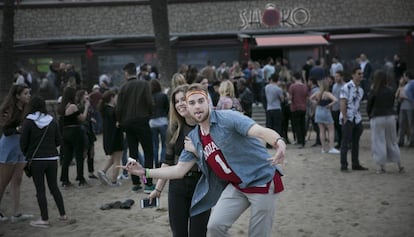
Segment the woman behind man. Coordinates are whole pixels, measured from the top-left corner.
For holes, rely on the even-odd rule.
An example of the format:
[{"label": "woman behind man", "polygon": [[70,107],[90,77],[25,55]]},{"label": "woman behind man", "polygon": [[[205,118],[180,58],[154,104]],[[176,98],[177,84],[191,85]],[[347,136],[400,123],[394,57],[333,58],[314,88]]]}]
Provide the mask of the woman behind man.
[{"label": "woman behind man", "polygon": [[33,179],[37,195],[37,199],[41,214],[41,219],[39,220],[30,222],[30,226],[47,228],[49,225],[49,219],[45,189],[44,176],[46,178],[49,189],[54,199],[60,215],[58,219],[60,222],[73,223],[76,221],[68,219],[65,211],[63,199],[57,183],[57,172],[59,155],[57,148],[60,144],[60,136],[58,126],[55,120],[47,113],[45,101],[39,97],[35,97],[31,100],[29,113],[22,125],[22,134],[20,140],[20,145],[23,152],[27,158],[31,159],[31,163]]},{"label": "woman behind man", "polygon": [[242,109],[239,101],[235,96],[235,92],[233,83],[229,80],[225,80],[220,83],[219,91],[220,97],[216,107],[217,110],[228,109],[235,110],[241,112],[242,112]]},{"label": "woman behind man", "polygon": [[[316,104],[315,117],[315,122],[318,124],[322,149],[322,153],[339,154],[339,150],[334,148],[334,129],[333,122],[334,124],[333,118],[331,112],[331,107],[337,102],[337,98],[333,94],[329,92],[329,83],[327,79],[325,79],[318,82],[321,91],[315,93],[310,96],[310,100]],[[328,145],[326,142],[326,129],[328,133]]]},{"label": "woman behind man", "polygon": [[79,186],[83,186],[87,184],[83,174],[83,154],[84,148],[83,139],[78,139],[83,137],[83,132],[81,126],[81,122],[85,121],[88,112],[89,106],[89,100],[86,100],[83,111],[77,106],[75,101],[76,93],[76,89],[67,86],[64,90],[62,98],[62,102],[57,112],[62,116],[63,125],[63,152],[62,169],[60,181],[62,182],[62,187],[67,187],[72,185],[69,179],[69,167],[72,160],[75,155],[77,170],[77,175],[76,180],[79,181]]},{"label": "woman behind man", "polygon": [[376,71],[374,75],[372,90],[369,96],[367,104],[367,112],[370,117],[371,137],[372,146],[371,147],[373,159],[379,167],[376,173],[386,173],[385,164],[388,162],[392,162],[397,164],[399,173],[404,172],[404,168],[401,164],[400,159],[400,151],[398,146],[396,128],[394,106],[394,94],[392,88],[388,86],[386,73],[383,71]]},{"label": "woman behind man", "polygon": [[[168,96],[164,93],[162,91],[161,85],[158,79],[150,79],[150,85],[152,96],[154,102],[152,111],[153,111],[152,118],[148,121],[151,128],[152,136],[154,157],[155,167],[158,168],[161,166],[161,162],[165,159],[166,147],[166,136],[168,124],[168,120],[167,116],[168,116],[169,107]],[[160,138],[161,140],[161,153],[159,156],[159,152]]]},{"label": "woman behind man", "polygon": [[[24,214],[19,213],[20,203],[20,188],[22,180],[23,170],[26,164],[26,160],[20,148],[20,136],[21,124],[24,119],[27,105],[30,100],[30,88],[25,84],[14,84],[11,88],[7,96],[0,107],[0,125],[3,130],[0,140],[0,205],[6,188],[9,183],[10,183],[12,199],[13,201],[13,214],[11,217],[11,221],[13,222],[27,219],[32,217],[32,215]],[[0,221],[5,221],[9,219],[0,212]]]},{"label": "woman behind man", "polygon": [[[105,154],[111,157],[106,161],[103,169],[98,171],[98,176],[102,183],[111,186],[118,186],[121,184],[117,181],[117,177],[120,169],[116,166],[120,164],[120,163],[123,152],[124,142],[123,134],[117,123],[115,112],[115,108],[117,101],[117,94],[112,90],[104,92],[102,100],[99,105],[99,110],[103,119],[103,146]],[[112,173],[111,180],[108,179],[106,175],[107,170],[112,167]]]},{"label": "woman behind man", "polygon": [[[185,237],[183,236],[199,237],[206,236],[207,225],[210,214],[210,210],[190,218],[190,210],[192,197],[197,183],[201,175],[196,164],[182,179],[170,180],[169,183],[168,202],[170,226],[174,237]],[[171,94],[169,115],[168,138],[168,142],[165,162],[164,162],[161,167],[172,166],[178,162],[178,158],[184,148],[184,140],[186,135],[195,127],[196,123],[191,117],[187,110],[185,94],[189,85],[178,86]],[[148,196],[152,199],[160,196],[167,180],[158,179],[155,190]]]}]

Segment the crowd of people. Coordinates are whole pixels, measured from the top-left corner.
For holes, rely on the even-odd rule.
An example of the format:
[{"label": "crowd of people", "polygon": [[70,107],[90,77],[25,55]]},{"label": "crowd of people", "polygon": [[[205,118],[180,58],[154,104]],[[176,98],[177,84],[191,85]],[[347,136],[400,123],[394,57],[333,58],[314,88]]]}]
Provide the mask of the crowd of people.
[{"label": "crowd of people", "polygon": [[[386,162],[397,163],[398,172],[404,172],[399,153],[400,146],[414,147],[414,72],[406,69],[399,56],[395,56],[394,75],[390,77],[389,72],[379,70],[374,72],[365,54],[360,54],[352,71],[345,72],[339,58],[334,57],[329,68],[321,61],[309,57],[299,73],[292,71],[287,59],[274,59],[270,57],[264,62],[249,61],[244,63],[235,62],[229,67],[224,60],[216,67],[209,61],[201,70],[183,64],[173,76],[169,88],[162,88],[159,76],[146,64],[139,66],[131,62],[123,67],[124,81],[119,88],[110,88],[111,79],[106,75],[101,75],[98,83],[88,90],[82,89],[80,77],[71,64],[51,63],[50,88],[48,97],[30,96],[29,74],[20,69],[16,75],[16,81],[0,108],[2,135],[0,141],[0,202],[9,182],[14,202],[11,221],[25,220],[34,217],[19,211],[20,185],[24,167],[30,164],[42,218],[29,224],[36,227],[49,227],[49,219],[45,195],[44,176],[58,208],[60,222],[75,223],[66,216],[63,198],[57,181],[58,161],[61,165],[60,180],[62,189],[74,186],[68,172],[75,159],[78,187],[89,186],[87,179],[99,179],[105,186],[116,187],[123,185],[122,180],[131,178],[131,191],[148,193],[151,200],[159,198],[169,179],[168,206],[172,236],[226,236],[228,229],[247,208],[251,208],[249,236],[269,236],[279,193],[283,190],[282,171],[286,144],[296,144],[297,148],[304,149],[312,128],[316,134],[315,146],[321,146],[321,152],[340,155],[340,171],[349,172],[347,154],[351,149],[351,169],[358,171],[368,170],[359,161],[359,140],[363,131],[361,103],[366,98],[372,136],[372,156],[378,167],[377,173],[386,173]],[[102,133],[104,154],[109,157],[102,167],[95,170],[94,163],[96,135]],[[266,126],[262,127],[251,119],[254,106],[263,108],[266,115]],[[60,98],[56,117],[46,110],[45,98]],[[269,154],[265,147],[277,149],[273,156]],[[84,175],[84,160],[87,160],[88,176]],[[0,217],[3,222],[9,218],[0,211]]]}]

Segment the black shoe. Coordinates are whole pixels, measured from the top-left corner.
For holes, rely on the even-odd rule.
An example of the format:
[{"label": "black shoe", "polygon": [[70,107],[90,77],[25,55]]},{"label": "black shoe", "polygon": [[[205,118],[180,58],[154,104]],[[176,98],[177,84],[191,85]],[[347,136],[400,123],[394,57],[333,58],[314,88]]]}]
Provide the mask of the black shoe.
[{"label": "black shoe", "polygon": [[340,171],[341,169],[341,172],[349,172],[348,168],[346,167],[341,167]]},{"label": "black shoe", "polygon": [[78,185],[81,186],[86,186],[87,184],[86,180],[80,180]]},{"label": "black shoe", "polygon": [[65,187],[63,188],[68,187],[72,186],[72,183],[68,181],[64,181],[66,182],[62,182],[62,187]]},{"label": "black shoe", "polygon": [[93,174],[90,174],[88,177],[91,179],[98,179],[98,177]]},{"label": "black shoe", "polygon": [[364,167],[360,165],[358,166],[356,166],[352,167],[352,170],[363,171],[365,171],[369,169],[365,167]]},{"label": "black shoe", "polygon": [[316,143],[311,146],[312,147],[320,146],[322,144]]}]

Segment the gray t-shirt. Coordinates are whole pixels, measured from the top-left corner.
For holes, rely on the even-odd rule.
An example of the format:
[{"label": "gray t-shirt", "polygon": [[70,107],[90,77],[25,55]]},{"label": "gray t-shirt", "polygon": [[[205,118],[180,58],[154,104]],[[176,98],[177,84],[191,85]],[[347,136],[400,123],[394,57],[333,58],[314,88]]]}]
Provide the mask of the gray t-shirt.
[{"label": "gray t-shirt", "polygon": [[281,88],[274,84],[268,84],[267,86],[266,84],[265,90],[267,105],[267,110],[272,110],[281,109],[281,98],[283,98],[283,92]]}]

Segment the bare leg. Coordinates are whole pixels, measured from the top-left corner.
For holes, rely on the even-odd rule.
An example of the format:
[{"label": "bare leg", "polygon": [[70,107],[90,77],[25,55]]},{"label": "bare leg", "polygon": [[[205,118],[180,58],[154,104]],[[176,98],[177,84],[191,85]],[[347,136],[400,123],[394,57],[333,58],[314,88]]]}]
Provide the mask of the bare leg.
[{"label": "bare leg", "polygon": [[121,151],[116,151],[118,152],[114,152],[111,156],[111,160],[113,161],[112,170],[112,177],[111,181],[114,183],[118,182],[117,181],[117,177],[119,173],[119,168],[115,166],[117,166],[121,164],[122,153],[124,153]]},{"label": "bare leg", "polygon": [[327,127],[328,127],[329,145],[329,149],[332,149],[334,146],[334,125],[332,124],[328,124]]},{"label": "bare leg", "polygon": [[0,205],[6,188],[12,177],[15,166],[14,164],[0,164]]},{"label": "bare leg", "polygon": [[20,189],[22,180],[23,170],[26,164],[24,163],[17,163],[15,167],[13,173],[11,181],[11,186],[12,198],[14,201],[13,212],[15,213],[12,215],[16,215],[19,214],[20,202]]},{"label": "bare leg", "polygon": [[326,140],[325,129],[325,125],[321,123],[319,123],[318,126],[319,126],[320,138],[322,149],[324,151],[329,151],[326,148]]}]

